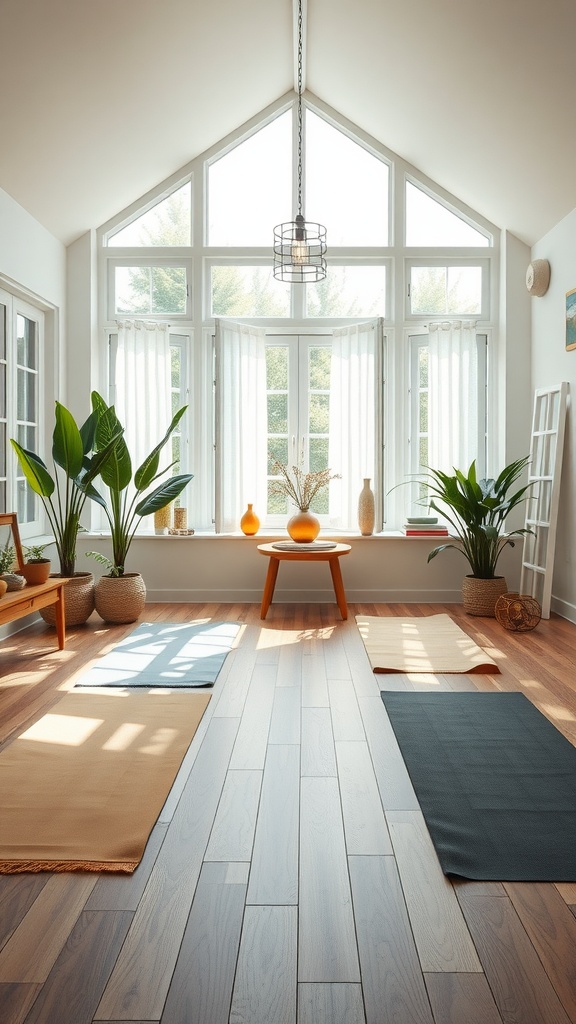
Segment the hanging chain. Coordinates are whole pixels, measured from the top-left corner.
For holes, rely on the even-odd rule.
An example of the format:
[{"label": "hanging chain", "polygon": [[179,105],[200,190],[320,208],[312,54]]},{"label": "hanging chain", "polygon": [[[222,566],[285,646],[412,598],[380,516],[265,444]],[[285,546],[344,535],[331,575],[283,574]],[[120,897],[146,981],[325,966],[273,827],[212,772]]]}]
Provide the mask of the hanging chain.
[{"label": "hanging chain", "polygon": [[298,13],[298,122],[298,177],[297,181],[298,197],[298,213],[302,215],[302,153],[303,135],[302,112],[302,88],[303,66],[302,42],[303,30],[302,4],[301,0],[299,0]]}]

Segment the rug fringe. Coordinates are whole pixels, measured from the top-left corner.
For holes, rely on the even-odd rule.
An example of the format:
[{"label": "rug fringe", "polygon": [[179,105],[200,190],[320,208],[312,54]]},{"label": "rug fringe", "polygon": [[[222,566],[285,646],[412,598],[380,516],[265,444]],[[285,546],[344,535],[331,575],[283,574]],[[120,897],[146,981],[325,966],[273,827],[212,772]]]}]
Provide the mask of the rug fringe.
[{"label": "rug fringe", "polygon": [[140,861],[116,862],[59,861],[0,861],[0,874],[32,873],[49,872],[81,872],[98,873],[109,872],[129,874],[133,873]]}]

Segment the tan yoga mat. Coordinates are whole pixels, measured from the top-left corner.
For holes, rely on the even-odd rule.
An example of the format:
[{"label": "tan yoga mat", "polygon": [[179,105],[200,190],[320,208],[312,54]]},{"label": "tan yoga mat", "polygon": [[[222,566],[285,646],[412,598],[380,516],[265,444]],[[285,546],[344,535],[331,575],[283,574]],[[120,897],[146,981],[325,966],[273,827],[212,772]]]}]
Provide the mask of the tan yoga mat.
[{"label": "tan yoga mat", "polygon": [[381,617],[357,615],[356,621],[374,672],[383,673],[490,673],[499,672],[498,666],[446,613],[422,617]]},{"label": "tan yoga mat", "polygon": [[136,868],[183,759],[211,697],[204,693],[79,690],[71,692],[0,753],[0,873],[51,871],[132,872]]}]

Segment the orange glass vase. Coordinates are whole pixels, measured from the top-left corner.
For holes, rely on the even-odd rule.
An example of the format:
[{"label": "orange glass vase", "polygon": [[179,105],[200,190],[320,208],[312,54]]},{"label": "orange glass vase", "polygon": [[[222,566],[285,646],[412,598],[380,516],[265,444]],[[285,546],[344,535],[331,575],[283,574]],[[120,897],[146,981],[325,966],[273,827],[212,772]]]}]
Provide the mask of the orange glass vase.
[{"label": "orange glass vase", "polygon": [[252,504],[248,504],[247,509],[242,516],[240,522],[240,526],[243,533],[247,536],[252,536],[256,534],[260,525],[260,521],[257,515],[254,513]]},{"label": "orange glass vase", "polygon": [[291,518],[287,524],[287,530],[292,540],[298,543],[310,543],[314,541],[320,531],[320,523],[317,517],[309,511],[300,511]]}]

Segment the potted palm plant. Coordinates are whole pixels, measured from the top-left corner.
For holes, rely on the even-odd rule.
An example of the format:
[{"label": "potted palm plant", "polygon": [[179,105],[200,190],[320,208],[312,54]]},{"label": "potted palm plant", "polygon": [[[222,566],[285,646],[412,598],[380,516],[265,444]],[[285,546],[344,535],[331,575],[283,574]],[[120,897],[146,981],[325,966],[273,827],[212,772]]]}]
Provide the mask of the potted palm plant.
[{"label": "potted palm plant", "polygon": [[501,553],[506,546],[514,546],[513,538],[533,531],[525,528],[504,532],[504,524],[508,514],[524,500],[531,483],[512,490],[528,465],[529,456],[514,461],[504,468],[496,479],[477,479],[475,460],[466,473],[455,469],[453,475],[429,468],[424,477],[428,490],[428,503],[430,508],[438,512],[447,520],[458,543],[442,543],[428,554],[428,563],[445,549],[453,548],[463,554],[472,572],[464,578],[462,592],[464,609],[471,614],[493,616],[497,597],[508,590],[505,577],[497,575],[497,566]]},{"label": "potted palm plant", "polygon": [[[125,567],[129,550],[142,517],[156,512],[176,499],[194,476],[190,474],[175,475],[150,490],[153,484],[172,469],[174,462],[159,471],[160,454],[186,410],[185,406],[176,412],[164,436],[133,474],[131,457],[124,437],[116,441],[111,457],[101,469],[100,476],[108,491],[108,498],[104,497],[92,486],[89,490],[90,497],[101,505],[107,517],[111,532],[112,548],[112,560],[98,552],[88,552],[87,556],[94,558],[109,571],[97,582],[95,589],[95,606],[104,621],[122,623],[135,621],[143,610],[146,597],[145,583],[140,573],[127,573]],[[95,441],[96,450],[106,450],[112,438],[124,433],[113,409],[109,410],[101,396],[96,392],[92,393],[93,410],[97,418]]]},{"label": "potted palm plant", "polygon": [[[27,482],[43,503],[53,534],[59,561],[59,575],[68,579],[65,589],[65,616],[67,626],[77,625],[86,621],[94,608],[94,584],[93,573],[76,571],[76,544],[84,504],[91,491],[92,483],[108,460],[121,433],[121,428],[117,427],[117,433],[110,432],[107,444],[94,449],[96,425],[103,417],[92,412],[80,428],[69,410],[57,400],[55,408],[55,422],[52,439],[52,469],[35,453],[22,447],[14,438],[11,442]],[[39,612],[46,622],[55,626],[55,606],[51,605]]]}]

